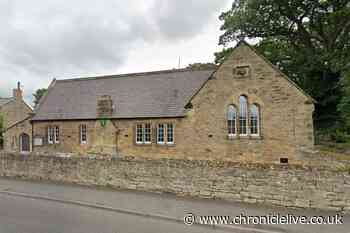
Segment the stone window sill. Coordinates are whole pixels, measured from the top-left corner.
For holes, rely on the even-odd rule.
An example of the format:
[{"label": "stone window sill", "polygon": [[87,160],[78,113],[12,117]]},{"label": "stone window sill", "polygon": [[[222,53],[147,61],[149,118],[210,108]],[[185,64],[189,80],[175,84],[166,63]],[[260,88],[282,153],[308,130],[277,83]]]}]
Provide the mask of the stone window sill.
[{"label": "stone window sill", "polygon": [[140,147],[144,146],[148,147],[146,146],[152,146],[152,143],[135,143],[136,146],[142,146]]},{"label": "stone window sill", "polygon": [[227,139],[231,141],[234,140],[261,140],[264,138],[261,135],[257,136],[248,135],[246,136],[232,135],[234,136],[229,135],[228,134]]}]

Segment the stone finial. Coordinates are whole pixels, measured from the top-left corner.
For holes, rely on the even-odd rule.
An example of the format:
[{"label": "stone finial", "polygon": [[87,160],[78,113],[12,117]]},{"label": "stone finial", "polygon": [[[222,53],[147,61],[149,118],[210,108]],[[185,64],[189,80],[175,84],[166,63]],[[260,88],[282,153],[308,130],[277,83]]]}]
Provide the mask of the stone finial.
[{"label": "stone finial", "polygon": [[110,117],[113,115],[114,109],[113,105],[113,101],[111,97],[112,96],[107,95],[103,95],[98,98],[97,105],[97,113],[98,117]]}]

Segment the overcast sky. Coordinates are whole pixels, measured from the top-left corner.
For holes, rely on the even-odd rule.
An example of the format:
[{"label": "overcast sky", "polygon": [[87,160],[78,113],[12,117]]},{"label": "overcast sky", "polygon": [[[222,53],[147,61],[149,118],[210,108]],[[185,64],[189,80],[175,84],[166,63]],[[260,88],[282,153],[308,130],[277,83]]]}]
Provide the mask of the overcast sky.
[{"label": "overcast sky", "polygon": [[32,104],[32,93],[39,88],[47,87],[53,78],[58,79],[96,75],[149,71],[155,70],[177,68],[179,57],[181,57],[181,67],[186,67],[189,63],[200,62],[212,62],[214,58],[213,53],[221,49],[218,45],[221,23],[218,18],[220,13],[230,8],[231,0],[122,0],[37,0],[33,1],[21,0],[0,0],[0,97],[9,97],[18,80],[20,81],[27,101]]}]

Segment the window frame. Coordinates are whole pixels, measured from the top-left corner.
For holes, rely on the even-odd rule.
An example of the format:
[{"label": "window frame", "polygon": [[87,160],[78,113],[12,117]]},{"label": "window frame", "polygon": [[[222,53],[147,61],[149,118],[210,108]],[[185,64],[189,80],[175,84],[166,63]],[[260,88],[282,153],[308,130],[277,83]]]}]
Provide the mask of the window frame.
[{"label": "window frame", "polygon": [[[238,125],[238,132],[239,136],[244,137],[250,136],[249,135],[249,107],[248,100],[247,96],[243,95],[240,95],[239,98],[239,108]],[[241,98],[244,98],[244,114],[242,117],[242,105]],[[244,129],[242,126],[242,121],[245,121]],[[241,133],[243,128],[245,132],[246,133]]]},{"label": "window frame", "polygon": [[56,125],[55,127],[54,125],[54,144],[59,144],[60,142],[60,127]]},{"label": "window frame", "polygon": [[[139,145],[144,144],[144,137],[143,124],[139,123],[137,123],[135,129],[135,143]],[[140,133],[142,134],[139,134],[139,129],[141,130]],[[142,138],[141,139],[141,140],[138,139]]]},{"label": "window frame", "polygon": [[49,125],[47,128],[47,143],[50,145],[59,144],[60,142],[60,127],[57,125]]},{"label": "window frame", "polygon": [[[249,121],[250,122],[249,126],[250,136],[255,137],[259,137],[260,135],[260,110],[259,105],[258,105],[254,103],[254,104],[251,105],[249,109],[250,110]],[[252,133],[252,129],[253,125],[252,123],[253,113],[252,115],[253,110],[252,109],[254,106],[256,109],[256,129],[257,133]]]},{"label": "window frame", "polygon": [[55,138],[54,140],[55,136],[54,127],[50,125],[51,126],[48,126],[47,130],[48,140],[48,144],[54,144],[55,140]]},{"label": "window frame", "polygon": [[[228,104],[226,115],[227,131],[228,137],[236,137],[237,135],[237,109],[235,105],[231,104],[229,106]],[[233,110],[234,115],[233,119],[231,119],[230,114],[230,110]],[[232,123],[229,123],[233,121],[233,125]],[[235,133],[230,133],[233,131]],[[230,109],[231,108],[233,109]]]},{"label": "window frame", "polygon": [[[152,142],[152,127],[151,123],[146,123],[144,124],[143,125],[143,144],[151,144]],[[149,141],[146,141],[146,132],[147,127],[145,126],[149,126],[149,133],[147,133],[148,136],[149,134]]]},{"label": "window frame", "polygon": [[[87,125],[85,124],[81,124],[80,127],[80,144],[83,145],[87,144],[88,139],[87,134],[88,134],[87,131],[88,131],[87,129]],[[85,140],[83,139],[84,137],[85,134]],[[84,129],[85,127],[85,131]]]},{"label": "window frame", "polygon": [[[166,123],[166,144],[172,145],[175,144],[175,139],[174,132],[175,132],[174,128],[175,128],[173,123]],[[172,141],[169,142],[169,127],[171,124],[171,135]]]},{"label": "window frame", "polygon": [[[165,145],[166,143],[165,139],[166,139],[165,131],[166,133],[165,127],[165,123],[158,123],[157,126],[157,136],[156,140],[157,144],[161,145]],[[159,141],[160,125],[162,125],[162,136],[163,140],[161,141]]]}]

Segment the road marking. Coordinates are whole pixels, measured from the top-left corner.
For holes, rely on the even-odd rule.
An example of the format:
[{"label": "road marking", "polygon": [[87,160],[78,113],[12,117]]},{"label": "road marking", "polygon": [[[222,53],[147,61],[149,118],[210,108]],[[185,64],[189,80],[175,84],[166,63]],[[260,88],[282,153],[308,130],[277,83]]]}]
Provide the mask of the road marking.
[{"label": "road marking", "polygon": [[[87,207],[104,210],[111,211],[119,213],[149,218],[160,219],[168,221],[176,222],[184,224],[183,219],[179,219],[163,215],[150,214],[138,212],[130,210],[111,207],[95,203],[97,204],[73,200],[69,200],[54,198],[46,196],[29,194],[25,193],[8,191],[2,190],[0,193],[5,195],[22,197],[27,198],[37,199],[55,202],[67,204],[78,205],[78,206]],[[245,232],[250,233],[285,233],[285,231],[276,231],[264,229],[249,227],[245,227],[234,225],[206,225],[196,224],[192,226],[196,226],[208,228],[216,228],[226,230],[238,230],[242,232],[234,232],[237,233]]]}]

